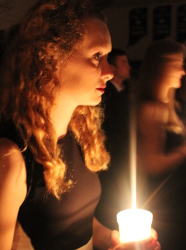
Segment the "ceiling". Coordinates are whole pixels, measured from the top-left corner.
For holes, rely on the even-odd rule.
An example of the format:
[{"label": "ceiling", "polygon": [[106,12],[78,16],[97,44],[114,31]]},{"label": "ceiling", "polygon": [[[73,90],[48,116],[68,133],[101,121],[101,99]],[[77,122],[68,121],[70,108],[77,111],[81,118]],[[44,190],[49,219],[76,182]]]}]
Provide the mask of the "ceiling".
[{"label": "ceiling", "polygon": [[183,0],[92,0],[99,8],[103,9],[107,8],[111,6],[123,6],[140,5],[158,4],[162,4],[179,3],[179,2],[182,3],[185,1]]},{"label": "ceiling", "polygon": [[[20,19],[27,10],[34,2],[39,1],[37,0],[0,0],[0,30],[3,29],[7,29],[20,21]],[[92,1],[101,9],[103,10],[112,7],[117,6],[115,7],[122,6],[136,6],[145,5],[147,6],[151,4],[162,4],[179,3],[183,3],[186,1],[182,0],[90,0]]]}]

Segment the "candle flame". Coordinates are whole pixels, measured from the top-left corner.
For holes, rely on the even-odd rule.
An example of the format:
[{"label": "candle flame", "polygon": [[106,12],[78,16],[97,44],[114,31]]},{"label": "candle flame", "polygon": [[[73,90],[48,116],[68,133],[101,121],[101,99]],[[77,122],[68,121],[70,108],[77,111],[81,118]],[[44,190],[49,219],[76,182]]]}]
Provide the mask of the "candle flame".
[{"label": "candle flame", "polygon": [[130,112],[130,152],[130,172],[131,184],[132,202],[132,208],[135,209],[136,207],[136,111],[135,102],[133,102],[131,103]]},{"label": "candle flame", "polygon": [[149,237],[150,237],[151,232],[151,228],[152,218],[153,217],[152,213],[146,210],[140,209],[129,209],[121,211],[117,215],[117,220],[119,225],[120,235],[120,241],[123,242],[134,242],[143,240]]}]

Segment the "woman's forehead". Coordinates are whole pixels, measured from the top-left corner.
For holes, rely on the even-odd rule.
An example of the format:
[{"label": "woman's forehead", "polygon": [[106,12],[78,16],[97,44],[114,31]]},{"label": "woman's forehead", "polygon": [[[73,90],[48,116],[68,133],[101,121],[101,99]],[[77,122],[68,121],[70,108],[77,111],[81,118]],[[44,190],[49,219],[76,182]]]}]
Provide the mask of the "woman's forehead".
[{"label": "woman's forehead", "polygon": [[93,18],[89,19],[88,19],[85,24],[86,28],[86,32],[85,34],[83,43],[88,45],[87,46],[91,49],[93,47],[100,46],[104,47],[107,46],[111,46],[111,39],[110,34],[107,27],[105,23],[99,19]]}]

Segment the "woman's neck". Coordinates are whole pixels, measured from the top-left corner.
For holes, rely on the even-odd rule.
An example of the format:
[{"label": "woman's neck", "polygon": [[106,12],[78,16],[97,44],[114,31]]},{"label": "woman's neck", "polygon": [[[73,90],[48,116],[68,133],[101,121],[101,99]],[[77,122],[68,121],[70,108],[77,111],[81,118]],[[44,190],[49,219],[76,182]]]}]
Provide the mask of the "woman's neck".
[{"label": "woman's neck", "polygon": [[168,95],[169,89],[166,85],[166,83],[160,83],[162,84],[158,86],[160,86],[157,90],[157,100],[163,103],[168,103],[169,101]]},{"label": "woman's neck", "polygon": [[54,127],[56,131],[56,134],[57,138],[61,138],[65,136],[67,132],[69,123],[71,119],[74,109],[71,109],[67,108],[64,110],[63,110],[60,108],[56,108],[53,113],[52,115],[52,119]]}]

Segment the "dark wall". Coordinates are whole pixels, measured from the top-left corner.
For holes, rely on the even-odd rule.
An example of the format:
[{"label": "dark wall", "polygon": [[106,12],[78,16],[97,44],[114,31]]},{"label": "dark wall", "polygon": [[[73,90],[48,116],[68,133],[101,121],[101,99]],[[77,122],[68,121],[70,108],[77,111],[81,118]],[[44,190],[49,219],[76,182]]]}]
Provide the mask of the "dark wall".
[{"label": "dark wall", "polygon": [[[107,18],[108,25],[111,35],[113,46],[120,48],[125,50],[129,58],[133,61],[138,61],[142,59],[145,51],[147,47],[153,40],[158,39],[162,39],[179,40],[186,45],[186,2],[178,0],[174,3],[171,3],[172,1],[157,4],[157,3],[143,5],[113,6],[103,10]],[[179,28],[179,37],[177,36],[178,28],[178,24],[181,28]]]}]

